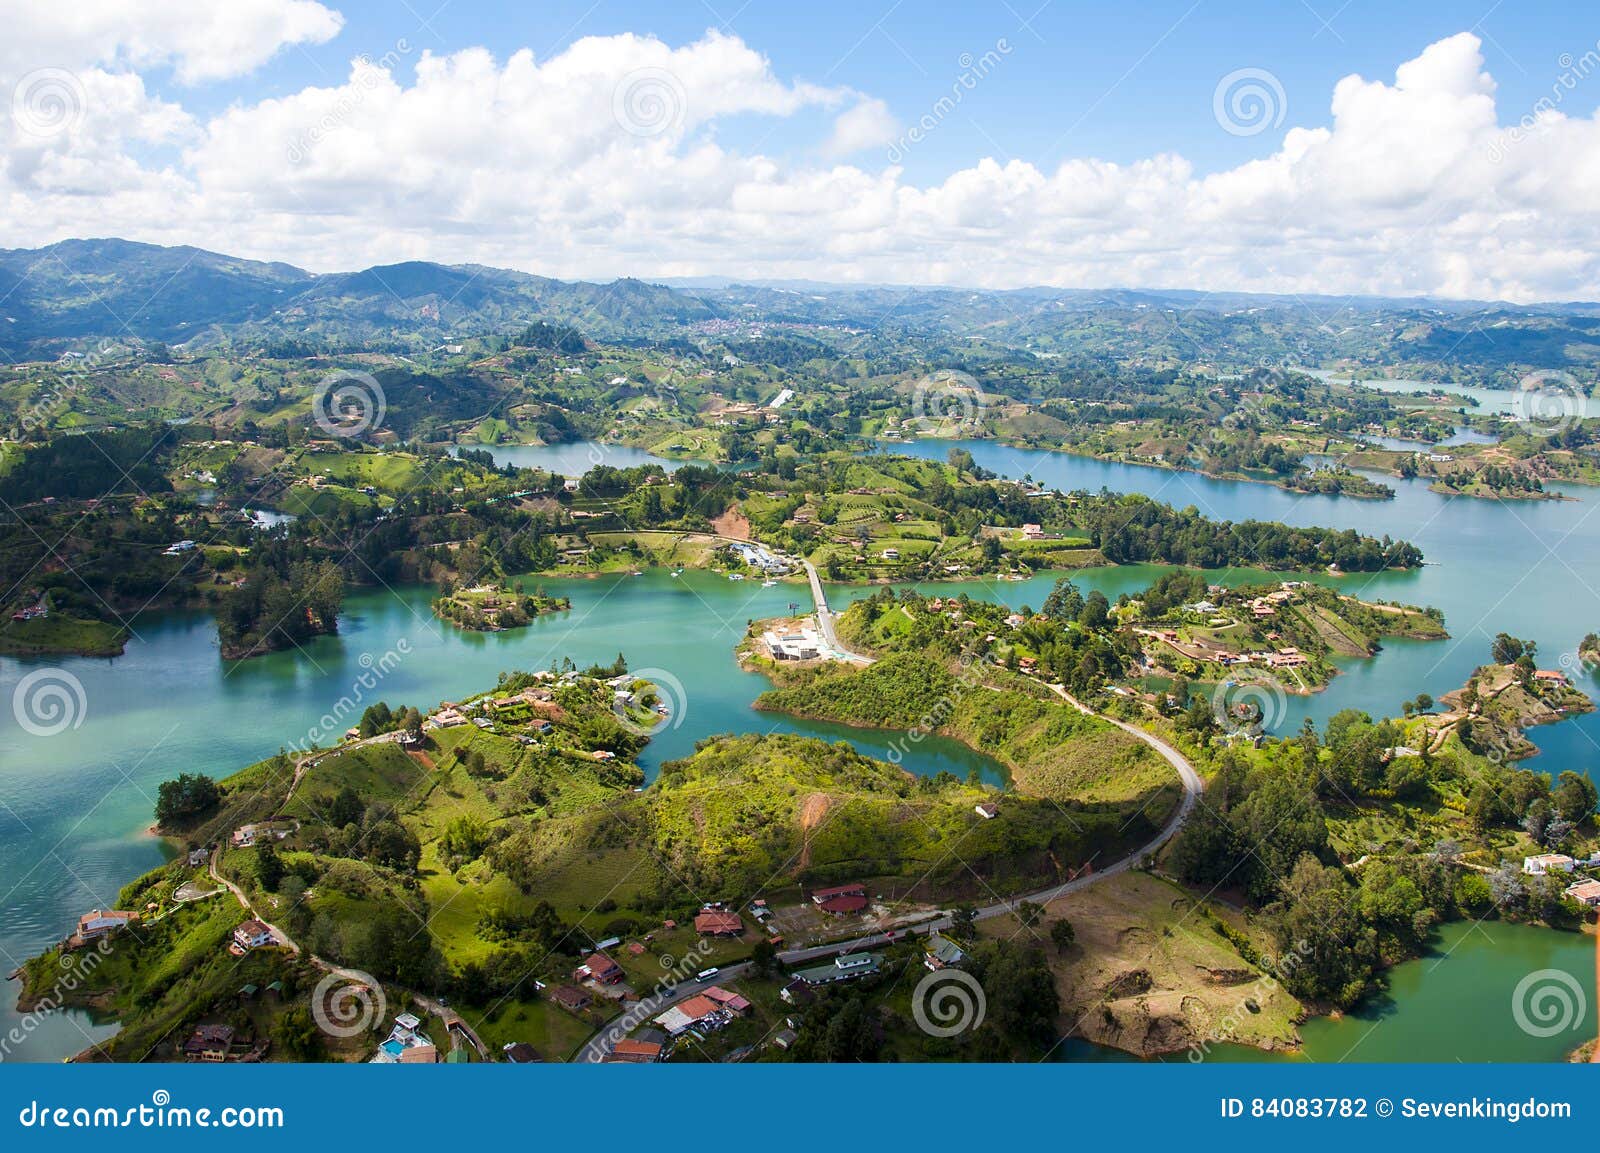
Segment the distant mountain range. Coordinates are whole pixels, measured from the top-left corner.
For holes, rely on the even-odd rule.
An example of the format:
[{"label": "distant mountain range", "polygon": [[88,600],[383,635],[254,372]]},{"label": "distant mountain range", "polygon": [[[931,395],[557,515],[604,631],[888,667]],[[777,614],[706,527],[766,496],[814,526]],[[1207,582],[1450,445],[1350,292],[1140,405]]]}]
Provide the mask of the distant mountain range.
[{"label": "distant mountain range", "polygon": [[13,359],[46,359],[108,339],[191,347],[267,347],[288,342],[320,350],[367,348],[408,351],[455,339],[518,331],[534,320],[575,327],[592,338],[627,342],[681,338],[686,327],[716,321],[864,329],[890,342],[906,338],[955,346],[977,342],[1063,358],[1106,358],[1153,363],[1462,364],[1487,368],[1600,366],[1600,303],[1559,303],[1534,306],[1412,298],[1289,296],[1183,290],[974,289],[701,278],[661,284],[626,278],[606,284],[564,281],[485,266],[407,262],[346,273],[314,274],[287,264],[252,261],[189,247],[165,247],[115,239],[70,240],[33,250],[0,250],[0,352]]}]

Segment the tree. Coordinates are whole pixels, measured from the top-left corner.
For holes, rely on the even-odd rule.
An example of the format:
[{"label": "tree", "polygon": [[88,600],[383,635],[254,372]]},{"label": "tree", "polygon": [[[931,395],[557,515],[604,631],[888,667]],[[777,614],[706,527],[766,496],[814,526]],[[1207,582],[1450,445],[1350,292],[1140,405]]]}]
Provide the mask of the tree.
[{"label": "tree", "polygon": [[1532,642],[1526,642],[1502,631],[1497,634],[1491,645],[1491,656],[1495,663],[1503,665],[1511,665],[1525,655],[1531,658],[1535,655],[1536,645]]},{"label": "tree", "polygon": [[162,782],[158,787],[158,796],[155,813],[158,823],[164,825],[208,811],[220,803],[221,791],[213,779],[205,775],[183,773],[173,780]]},{"label": "tree", "polygon": [[267,892],[276,892],[286,870],[273,845],[269,842],[263,842],[256,847],[256,875],[260,887]]},{"label": "tree", "polygon": [[1076,935],[1075,929],[1070,920],[1063,917],[1053,922],[1050,928],[1050,937],[1059,952],[1064,953],[1070,949],[1075,942]]},{"label": "tree", "polygon": [[1069,621],[1076,620],[1082,612],[1085,604],[1082,594],[1069,578],[1059,578],[1048,595],[1042,608],[1042,614],[1048,618],[1059,621]]},{"label": "tree", "polygon": [[327,813],[328,824],[333,828],[337,829],[360,822],[364,814],[365,807],[359,795],[352,786],[345,785],[330,803]]},{"label": "tree", "polygon": [[1554,806],[1564,820],[1575,825],[1586,821],[1593,814],[1600,799],[1595,783],[1587,775],[1568,770],[1559,775],[1557,785],[1551,795]]},{"label": "tree", "polygon": [[1025,927],[1031,928],[1037,925],[1043,916],[1043,908],[1032,901],[1022,900],[1016,906],[1015,913],[1020,923]]},{"label": "tree", "polygon": [[757,974],[762,977],[770,976],[775,969],[777,959],[776,948],[768,939],[757,940],[751,951],[751,961]]}]

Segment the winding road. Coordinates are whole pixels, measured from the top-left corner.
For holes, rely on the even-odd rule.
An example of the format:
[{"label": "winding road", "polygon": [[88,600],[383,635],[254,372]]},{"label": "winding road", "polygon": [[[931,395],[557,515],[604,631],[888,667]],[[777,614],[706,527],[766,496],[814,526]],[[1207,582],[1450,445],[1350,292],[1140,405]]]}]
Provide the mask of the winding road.
[{"label": "winding road", "polygon": [[[1048,685],[1050,689],[1078,711],[1110,723],[1154,749],[1177,773],[1184,789],[1180,803],[1154,838],[1132,853],[1093,873],[1034,892],[984,906],[975,911],[978,920],[1009,914],[1024,900],[1043,905],[1064,895],[1081,890],[1127,870],[1165,845],[1190,817],[1205,787],[1202,778],[1182,752],[1165,740],[1137,726],[1096,711],[1067,692],[1063,685]],[[930,933],[949,928],[953,920],[948,914],[901,930],[869,934],[830,944],[781,952],[778,957],[788,965],[888,943],[911,933]],[[871,664],[874,658],[848,651],[839,645],[816,567],[805,561],[821,631],[829,646],[844,659],[863,665]]]},{"label": "winding road", "polygon": [[[1184,790],[1179,804],[1156,835],[1139,849],[1093,873],[976,909],[975,919],[981,920],[1010,914],[1024,901],[1042,905],[1127,871],[1171,840],[1192,814],[1204,789],[1204,782],[1188,758],[1171,743],[1132,724],[1100,713],[1068,693],[1062,684],[1047,686],[1077,711],[1101,719],[1148,745],[1176,771]],[[888,944],[912,934],[928,934],[949,928],[954,920],[948,913],[901,929],[863,935],[828,944],[779,952],[779,960],[792,966],[839,954]],[[835,657],[865,667],[875,659],[847,649],[839,643],[818,570],[807,560],[803,563],[810,581],[820,633]],[[646,998],[639,1008],[625,1016],[641,1025],[675,1003],[703,990],[710,982],[690,981]],[[582,1046],[573,1060],[581,1062],[602,1062],[627,1031],[626,1022],[615,1021],[602,1028]],[[749,965],[725,966],[714,980],[724,981],[742,974]]]}]

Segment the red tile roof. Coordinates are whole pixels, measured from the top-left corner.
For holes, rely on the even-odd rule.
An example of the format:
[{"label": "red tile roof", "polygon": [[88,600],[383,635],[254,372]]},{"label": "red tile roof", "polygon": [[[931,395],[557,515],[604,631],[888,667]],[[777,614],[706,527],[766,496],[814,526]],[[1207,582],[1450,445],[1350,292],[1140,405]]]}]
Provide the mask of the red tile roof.
[{"label": "red tile roof", "polygon": [[868,905],[868,898],[863,895],[848,895],[835,897],[821,902],[820,908],[829,913],[854,913],[863,911]]},{"label": "red tile roof", "polygon": [[852,883],[813,891],[811,899],[821,902],[839,896],[858,895],[865,896],[865,885],[861,883]]},{"label": "red tile roof", "polygon": [[729,912],[712,910],[699,913],[695,918],[695,930],[701,934],[738,934],[743,932],[742,919],[736,914]]}]

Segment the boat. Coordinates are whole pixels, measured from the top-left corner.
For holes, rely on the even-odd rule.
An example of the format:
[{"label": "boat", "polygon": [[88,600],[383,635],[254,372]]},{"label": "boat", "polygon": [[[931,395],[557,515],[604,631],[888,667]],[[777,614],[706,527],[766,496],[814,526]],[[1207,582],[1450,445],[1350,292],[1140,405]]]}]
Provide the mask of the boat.
[{"label": "boat", "polygon": [[778,582],[774,579],[768,579],[762,582],[762,588],[768,588],[776,586]]},{"label": "boat", "polygon": [[681,577],[683,570],[682,568],[676,568],[671,571],[670,575],[673,577]]},{"label": "boat", "polygon": [[730,573],[727,578],[731,581],[743,581],[745,578],[743,574],[735,573]]}]

